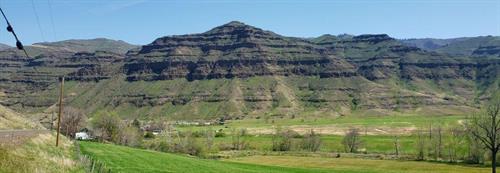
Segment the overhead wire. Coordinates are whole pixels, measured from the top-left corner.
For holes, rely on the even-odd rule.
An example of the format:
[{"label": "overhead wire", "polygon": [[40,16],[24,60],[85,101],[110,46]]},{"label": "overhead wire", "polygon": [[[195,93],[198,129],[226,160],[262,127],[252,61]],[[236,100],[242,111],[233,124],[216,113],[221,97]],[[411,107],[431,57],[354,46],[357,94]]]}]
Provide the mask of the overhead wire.
[{"label": "overhead wire", "polygon": [[55,25],[53,17],[52,6],[51,0],[47,0],[48,4],[49,10],[50,19],[52,28],[53,36],[54,37],[53,40],[54,41],[58,40],[57,39],[56,31],[55,29]]},{"label": "overhead wire", "polygon": [[40,22],[39,16],[35,6],[34,0],[31,0],[32,4],[32,6],[36,19],[38,27],[39,30],[43,41],[45,42],[46,41],[44,36],[42,28]]},{"label": "overhead wire", "polygon": [[15,38],[16,42],[16,46],[19,50],[23,50],[25,54],[29,59],[30,57],[27,52],[23,45],[19,39],[12,26],[6,16],[2,8],[0,6],[0,11],[7,24],[7,31],[12,33]]}]

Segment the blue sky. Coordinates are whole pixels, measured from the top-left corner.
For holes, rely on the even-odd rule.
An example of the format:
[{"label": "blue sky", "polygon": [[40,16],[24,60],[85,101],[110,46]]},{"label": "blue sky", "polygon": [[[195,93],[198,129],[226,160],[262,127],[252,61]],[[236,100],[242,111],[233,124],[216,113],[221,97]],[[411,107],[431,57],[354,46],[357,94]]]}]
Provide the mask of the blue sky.
[{"label": "blue sky", "polygon": [[[186,0],[44,0],[0,0],[0,5],[4,10],[24,44],[29,44],[37,42],[71,39],[84,39],[102,37],[122,40],[135,44],[147,44],[162,36],[204,32],[214,27],[236,20],[286,36],[309,37],[315,37],[324,34],[344,34],[386,33],[395,38],[448,38],[466,36],[493,35],[500,35],[500,0],[336,0],[255,0],[251,1],[209,0],[202,1]],[[0,42],[13,45],[14,41],[11,35],[4,30],[5,23],[2,19],[0,23]]]}]

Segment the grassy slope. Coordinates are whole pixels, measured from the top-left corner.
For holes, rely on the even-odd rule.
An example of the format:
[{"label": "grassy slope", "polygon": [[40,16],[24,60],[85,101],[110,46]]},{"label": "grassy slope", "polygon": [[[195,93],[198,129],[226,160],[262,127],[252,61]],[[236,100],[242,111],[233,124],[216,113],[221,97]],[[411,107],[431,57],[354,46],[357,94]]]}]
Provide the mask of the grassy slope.
[{"label": "grassy slope", "polygon": [[[180,119],[185,120],[212,119],[227,115],[235,117],[255,118],[276,117],[312,117],[316,118],[321,116],[334,117],[340,113],[351,114],[351,101],[354,97],[343,91],[360,85],[364,86],[363,91],[371,91],[360,94],[360,105],[372,106],[396,103],[398,93],[397,86],[384,86],[364,80],[358,79],[351,81],[347,79],[322,79],[314,77],[294,77],[254,77],[246,79],[222,79],[191,81],[180,79],[160,81],[147,81],[127,82],[122,78],[116,78],[108,80],[103,80],[98,83],[90,82],[80,82],[70,81],[66,83],[65,90],[68,101],[67,105],[86,109],[91,113],[100,110],[110,110],[117,111],[120,116],[127,119]],[[408,97],[406,101],[402,102],[403,106],[413,105],[416,109],[414,113],[425,114],[433,111],[442,114],[454,114],[458,112],[448,111],[454,109],[454,106],[441,107],[434,105],[424,106],[418,98]],[[379,110],[375,109],[362,114],[373,115],[391,115],[399,112],[392,110]],[[40,94],[42,98],[57,98],[57,87],[53,86],[51,90],[46,91]],[[413,96],[422,94],[407,90],[401,90],[405,96]],[[170,98],[174,98],[178,103],[181,99],[188,102],[185,104],[176,104]],[[443,89],[431,90],[436,93],[442,93]],[[444,96],[453,94],[442,94],[438,97]],[[436,106],[435,110],[428,108]]]},{"label": "grassy slope", "polygon": [[106,163],[113,171],[126,172],[186,172],[227,173],[232,173],[236,172],[241,173],[255,173],[266,172],[273,173],[290,172],[294,173],[309,172],[327,172],[329,171],[318,169],[312,169],[290,168],[270,166],[262,166],[250,164],[235,163],[210,160],[206,160],[171,154],[145,150],[113,145],[87,142],[81,142],[81,150],[84,154],[88,154],[97,159]]},{"label": "grassy slope", "polygon": [[26,119],[21,115],[1,105],[0,106],[0,130],[5,129],[40,129],[42,125],[37,124]]},{"label": "grassy slope", "polygon": [[253,156],[249,157],[238,158],[229,160],[240,163],[246,163],[292,167],[315,168],[323,168],[332,170],[332,172],[344,172],[346,171],[372,173],[397,173],[401,172],[410,173],[425,173],[429,172],[438,173],[472,173],[489,172],[488,168],[469,167],[465,166],[426,162],[406,161],[382,160],[353,159],[351,158],[319,158],[305,157],[283,156]]},{"label": "grassy slope", "polygon": [[42,173],[47,172],[53,173],[60,172],[83,172],[82,168],[75,159],[73,143],[64,137],[61,138],[60,148],[56,148],[54,144],[55,138],[55,134],[42,134],[32,139],[26,143],[20,146],[16,146],[0,145],[0,173],[15,172],[24,172],[29,173],[34,172],[38,172]]}]

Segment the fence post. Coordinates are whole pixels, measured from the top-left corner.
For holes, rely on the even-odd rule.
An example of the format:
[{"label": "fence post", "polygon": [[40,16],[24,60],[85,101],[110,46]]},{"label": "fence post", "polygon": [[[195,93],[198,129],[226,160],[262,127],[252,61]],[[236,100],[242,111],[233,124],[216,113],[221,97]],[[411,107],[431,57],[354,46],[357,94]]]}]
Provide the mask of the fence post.
[{"label": "fence post", "polygon": [[91,171],[90,172],[92,173],[94,170],[95,162],[94,164],[95,161],[91,159]]}]

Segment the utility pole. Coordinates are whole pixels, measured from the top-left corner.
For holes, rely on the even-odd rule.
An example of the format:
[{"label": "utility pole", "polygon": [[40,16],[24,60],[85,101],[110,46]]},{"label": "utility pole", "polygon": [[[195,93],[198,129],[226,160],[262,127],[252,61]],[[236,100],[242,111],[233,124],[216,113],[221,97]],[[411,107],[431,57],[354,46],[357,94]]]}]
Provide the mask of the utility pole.
[{"label": "utility pole", "polygon": [[58,116],[57,131],[56,142],[56,146],[57,148],[59,143],[60,127],[61,119],[63,107],[63,95],[64,81],[64,77],[65,76],[61,77],[60,89],[59,102],[59,109]]}]

